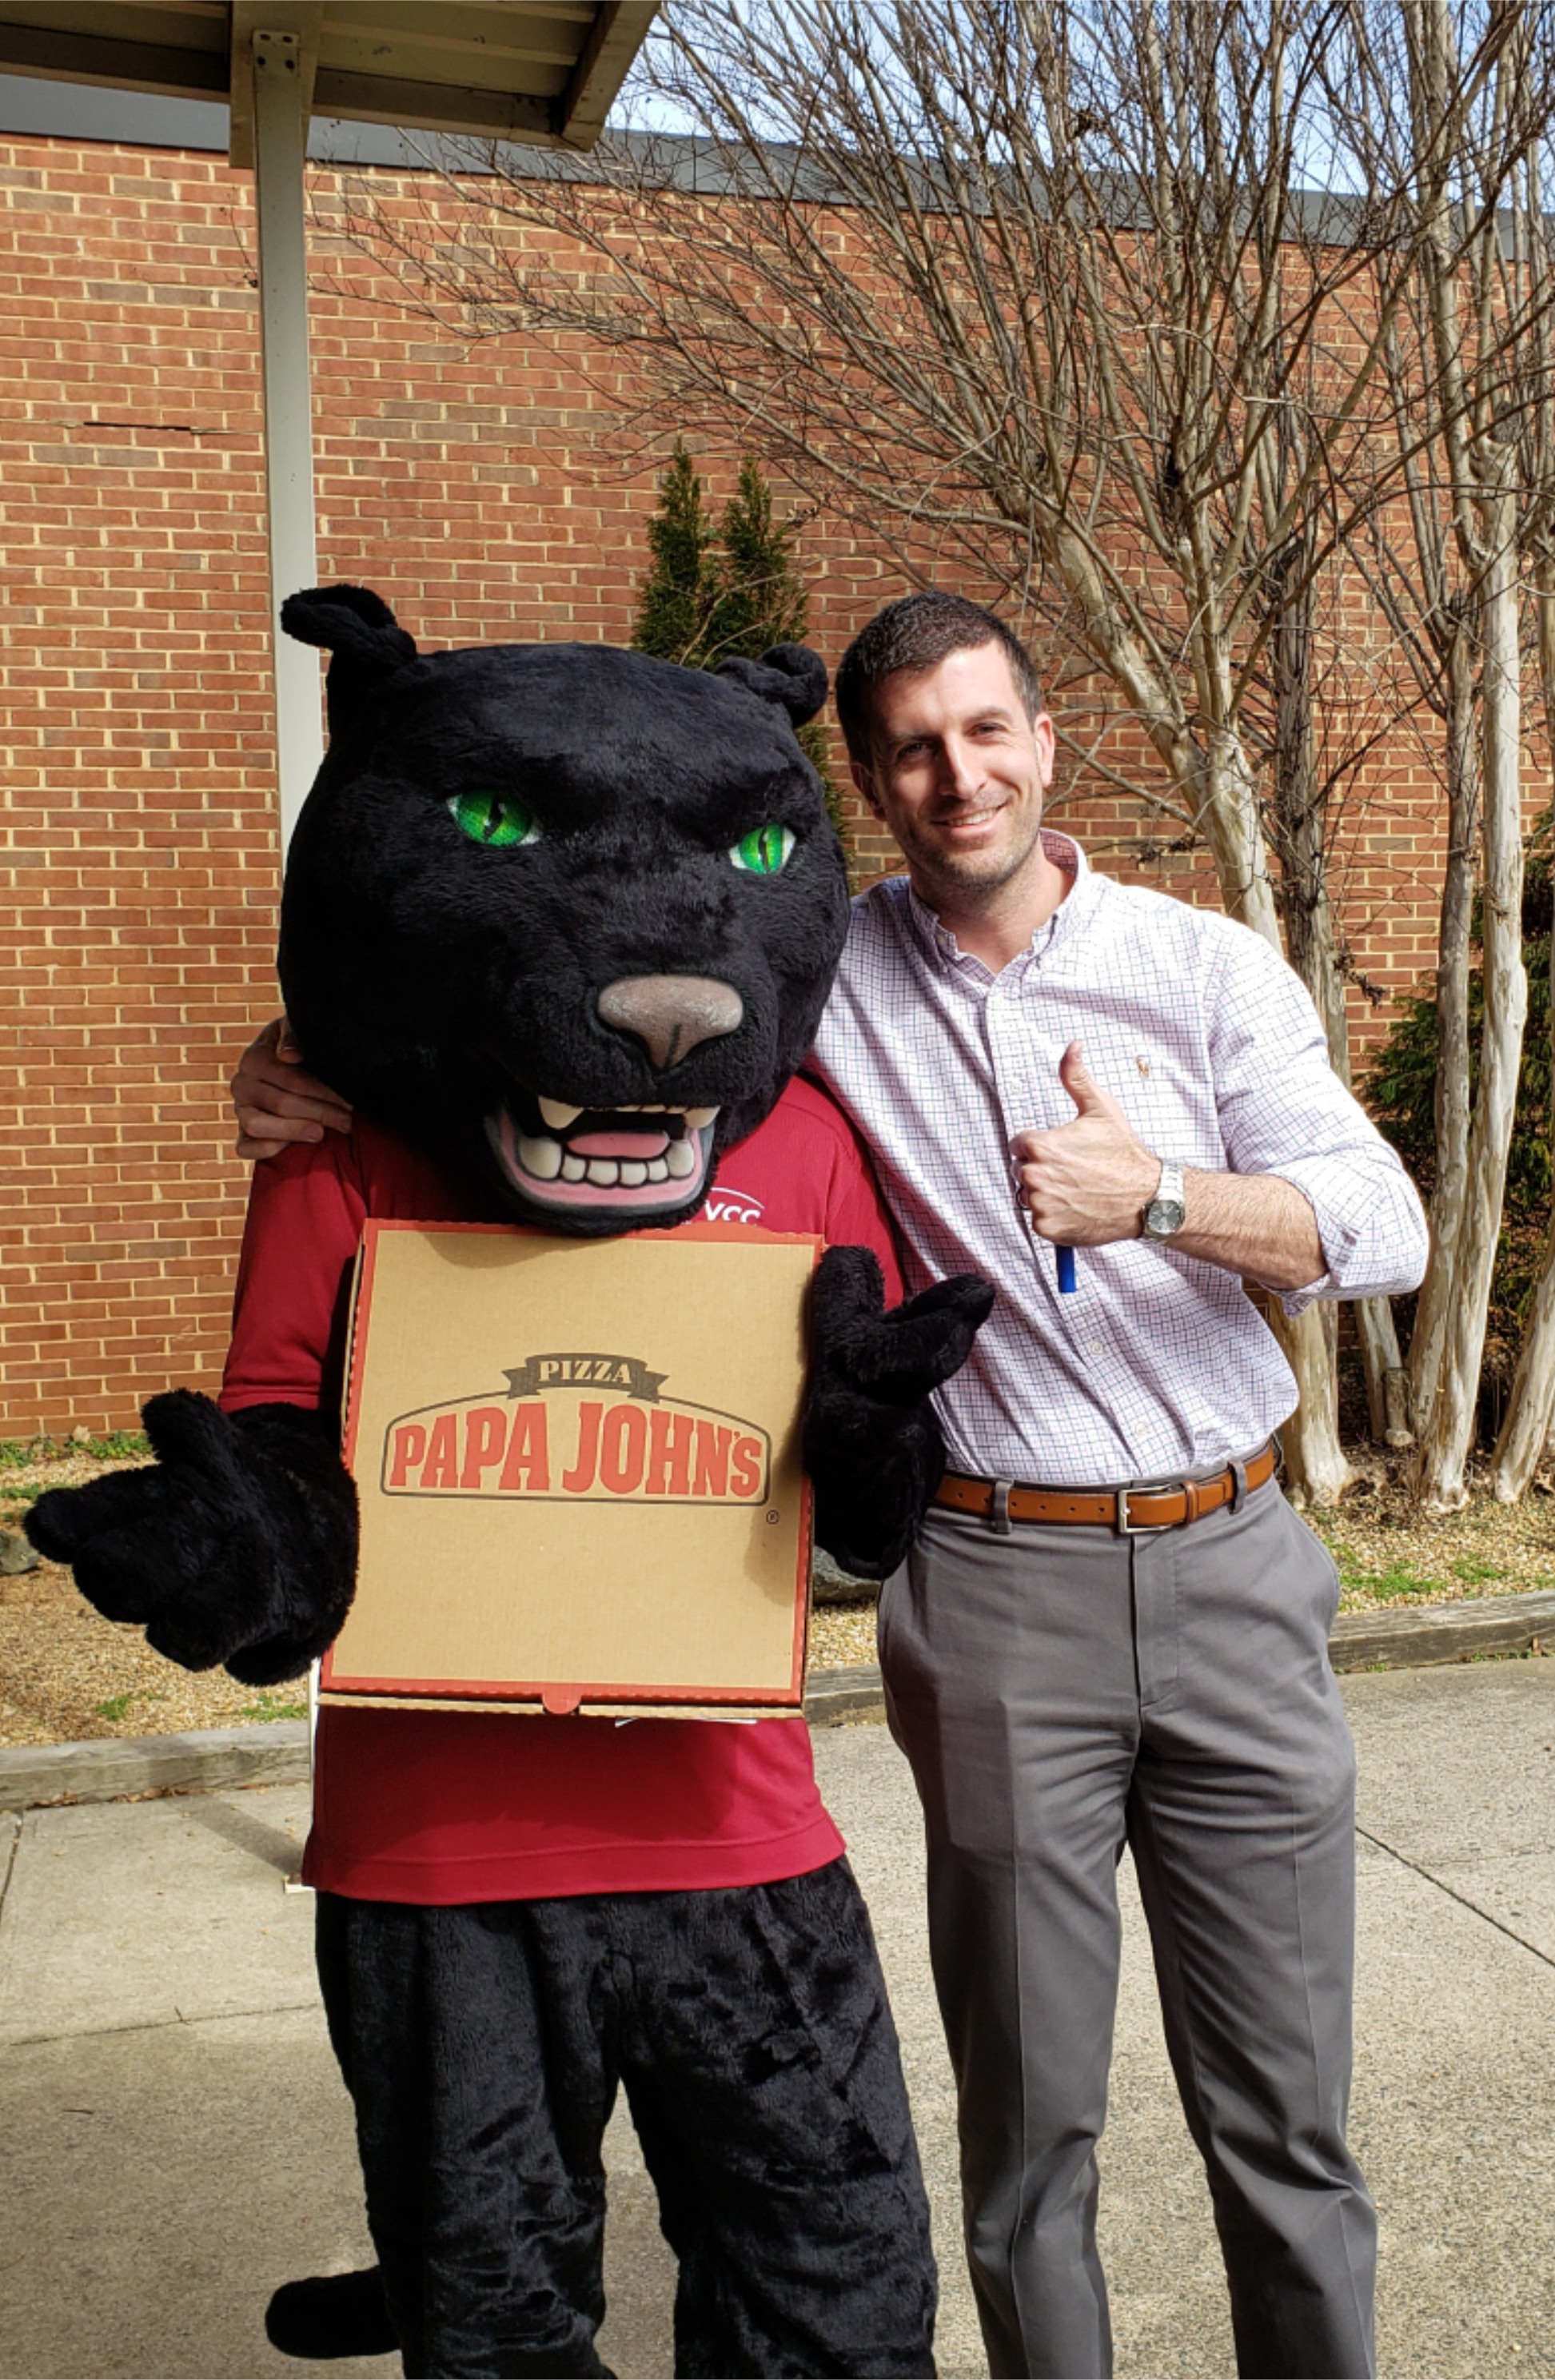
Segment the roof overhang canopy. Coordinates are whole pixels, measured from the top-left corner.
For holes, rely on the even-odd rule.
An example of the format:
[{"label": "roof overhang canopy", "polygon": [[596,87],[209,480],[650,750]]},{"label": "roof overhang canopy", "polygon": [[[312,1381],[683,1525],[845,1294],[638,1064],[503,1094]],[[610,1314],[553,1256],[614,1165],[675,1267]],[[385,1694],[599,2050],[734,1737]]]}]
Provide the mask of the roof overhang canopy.
[{"label": "roof overhang canopy", "polygon": [[655,13],[655,0],[165,0],[152,6],[138,0],[0,0],[0,72],[106,85],[176,97],[231,101],[233,163],[253,164],[253,34],[260,30],[296,35],[304,115],[493,137],[578,151],[592,147]]}]

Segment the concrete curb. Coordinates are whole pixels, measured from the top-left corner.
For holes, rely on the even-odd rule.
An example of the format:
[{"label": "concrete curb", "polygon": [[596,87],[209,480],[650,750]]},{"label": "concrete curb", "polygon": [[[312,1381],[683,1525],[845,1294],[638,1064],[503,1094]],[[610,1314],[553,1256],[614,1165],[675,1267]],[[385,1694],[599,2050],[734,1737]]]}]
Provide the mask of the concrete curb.
[{"label": "concrete curb", "polygon": [[[168,1735],[0,1750],[0,1810],[15,1812],[33,1807],[302,1781],[309,1770],[308,1723],[298,1719]],[[1355,1612],[1338,1618],[1330,1641],[1330,1660],[1337,1672],[1437,1665],[1522,1650],[1539,1641],[1555,1641],[1555,1590],[1386,1613]],[[812,1727],[882,1719],[885,1712],[879,1667],[857,1664],[812,1671],[807,1684],[806,1715]]]},{"label": "concrete curb", "polygon": [[1431,1607],[1409,1607],[1394,1612],[1357,1611],[1339,1616],[1329,1640],[1330,1659],[1335,1671],[1437,1665],[1525,1649],[1537,1642],[1555,1642],[1555,1590]]},{"label": "concrete curb", "polygon": [[885,1715],[881,1671],[876,1664],[857,1664],[810,1671],[806,1681],[805,1715],[811,1726],[828,1726],[858,1719],[882,1721]]},{"label": "concrete curb", "polygon": [[0,1809],[14,1811],[30,1807],[291,1782],[306,1778],[310,1767],[307,1720],[286,1720],[166,1735],[23,1747],[0,1751]]}]

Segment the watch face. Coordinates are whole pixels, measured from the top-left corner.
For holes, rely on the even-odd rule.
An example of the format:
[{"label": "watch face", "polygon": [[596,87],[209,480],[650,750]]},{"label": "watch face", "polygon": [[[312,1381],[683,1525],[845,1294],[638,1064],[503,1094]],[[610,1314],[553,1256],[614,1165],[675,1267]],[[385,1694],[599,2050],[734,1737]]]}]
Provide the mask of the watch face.
[{"label": "watch face", "polygon": [[1145,1229],[1154,1236],[1167,1237],[1180,1230],[1185,1220],[1185,1205],[1182,1201],[1157,1197],[1146,1209],[1144,1219]]}]

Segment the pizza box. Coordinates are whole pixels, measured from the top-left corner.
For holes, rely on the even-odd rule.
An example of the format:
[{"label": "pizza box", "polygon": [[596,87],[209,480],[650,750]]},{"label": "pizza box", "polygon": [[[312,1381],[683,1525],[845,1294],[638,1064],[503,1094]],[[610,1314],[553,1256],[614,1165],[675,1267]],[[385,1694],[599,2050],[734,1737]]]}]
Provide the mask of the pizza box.
[{"label": "pizza box", "polygon": [[353,1307],[343,1451],[359,1491],[361,1530],[357,1597],[320,1673],[322,1702],[638,1716],[736,1718],[795,1713],[802,1707],[810,1532],[809,1492],[799,1453],[807,1289],[822,1245],[818,1238],[703,1222],[589,1242],[507,1225],[428,1225],[371,1219],[363,1228]]}]

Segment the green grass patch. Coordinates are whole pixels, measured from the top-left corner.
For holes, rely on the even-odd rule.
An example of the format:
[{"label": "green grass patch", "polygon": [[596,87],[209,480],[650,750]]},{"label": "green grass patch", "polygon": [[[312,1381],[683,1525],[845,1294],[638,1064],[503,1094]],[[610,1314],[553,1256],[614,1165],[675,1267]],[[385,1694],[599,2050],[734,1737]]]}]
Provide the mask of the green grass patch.
[{"label": "green grass patch", "polygon": [[1418,1574],[1405,1560],[1396,1559],[1380,1569],[1366,1568],[1347,1548],[1331,1547],[1343,1587],[1377,1601],[1386,1601],[1412,1594],[1440,1594],[1441,1580]]},{"label": "green grass patch", "polygon": [[83,1445],[74,1441],[62,1442],[61,1451],[73,1447],[81,1453],[100,1461],[124,1461],[149,1456],[152,1450],[146,1434],[141,1431],[117,1431],[100,1438],[89,1439]]},{"label": "green grass patch", "polygon": [[1428,1595],[1440,1591],[1440,1581],[1420,1575],[1403,1563],[1393,1563],[1382,1572],[1361,1575],[1356,1584],[1375,1600],[1383,1601],[1416,1593]]},{"label": "green grass patch", "polygon": [[1509,1575],[1503,1565],[1465,1560],[1455,1560],[1449,1564],[1452,1576],[1463,1584],[1477,1585],[1502,1579]]},{"label": "green grass patch", "polygon": [[126,1461],[151,1453],[149,1440],[141,1431],[119,1431],[84,1439],[41,1436],[26,1440],[0,1440],[0,1469],[16,1469],[76,1456],[104,1462]]},{"label": "green grass patch", "polygon": [[287,1703],[261,1702],[248,1706],[237,1714],[239,1721],[299,1719],[308,1717],[309,1706],[306,1701]]},{"label": "green grass patch", "polygon": [[138,1703],[162,1701],[164,1697],[160,1694],[148,1689],[128,1691],[103,1701],[95,1706],[95,1717],[115,1723],[128,1716],[131,1708]]}]

